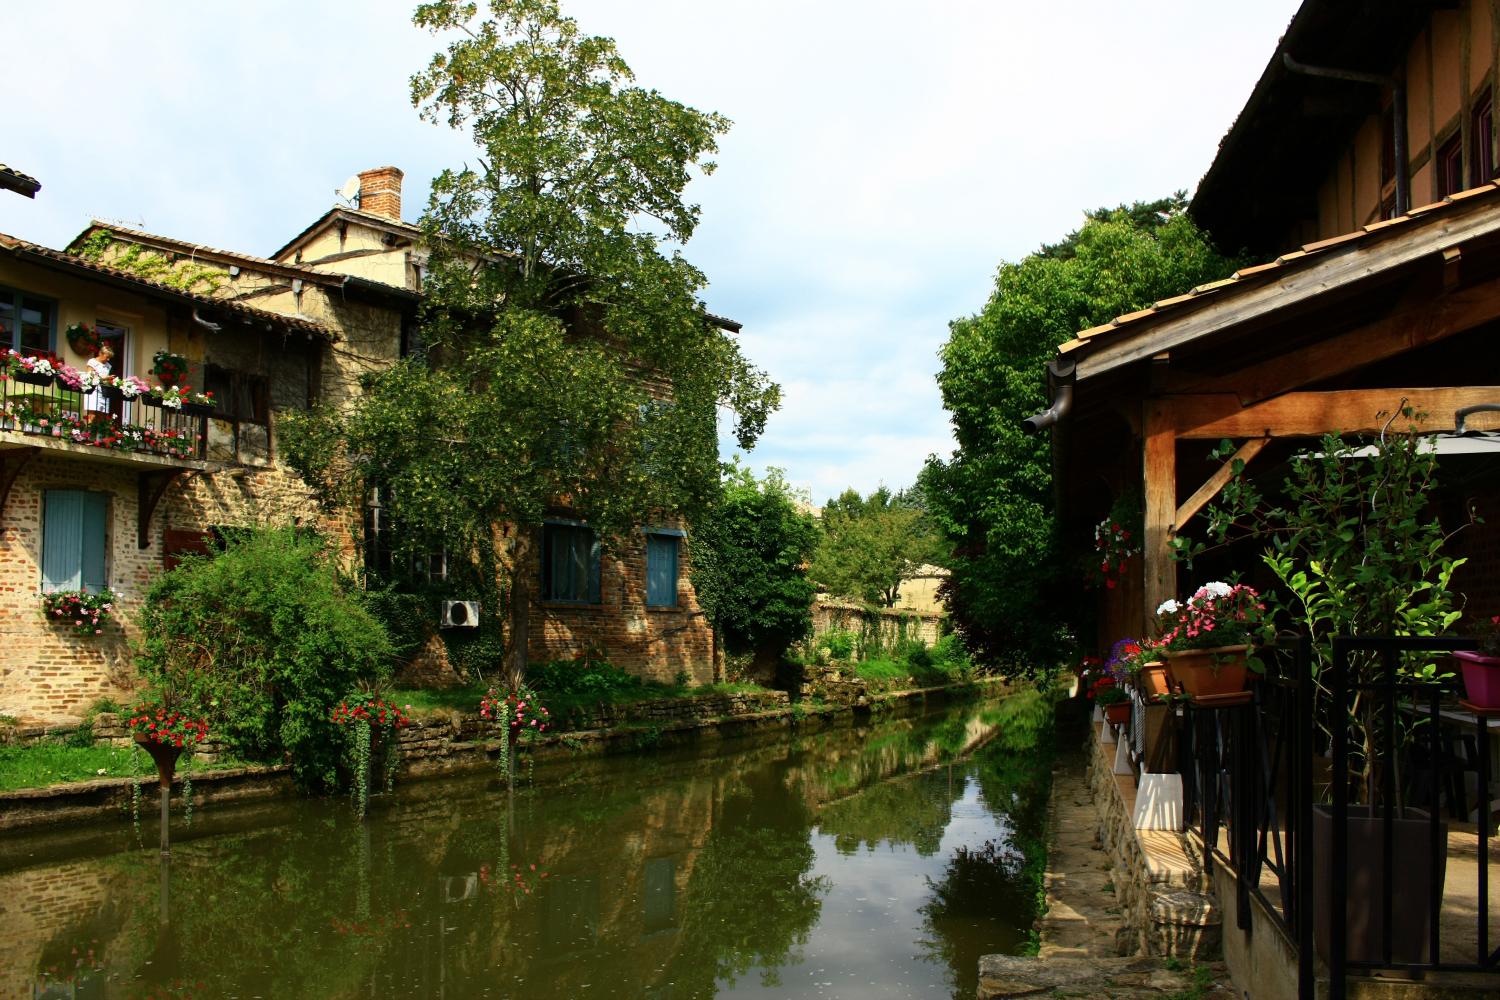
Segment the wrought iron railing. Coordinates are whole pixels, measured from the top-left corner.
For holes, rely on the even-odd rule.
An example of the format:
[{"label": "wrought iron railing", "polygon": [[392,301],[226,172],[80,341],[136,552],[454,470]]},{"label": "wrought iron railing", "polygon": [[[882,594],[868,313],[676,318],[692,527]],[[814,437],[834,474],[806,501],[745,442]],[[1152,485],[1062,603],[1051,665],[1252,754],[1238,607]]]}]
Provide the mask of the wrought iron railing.
[{"label": "wrought iron railing", "polygon": [[129,399],[110,387],[86,391],[70,388],[53,376],[14,375],[0,378],[0,430],[80,444],[122,454],[139,453],[186,459],[203,459],[206,446],[206,408],[189,404],[177,409],[163,405],[160,399],[144,393]]},{"label": "wrought iron railing", "polygon": [[[1405,663],[1476,646],[1472,640],[1423,637],[1339,637],[1332,642],[1328,668],[1314,680],[1312,648],[1306,640],[1287,641],[1264,657],[1269,669],[1243,705],[1219,708],[1184,707],[1178,721],[1186,816],[1205,844],[1210,865],[1218,848],[1236,872],[1235,920],[1248,929],[1254,899],[1283,928],[1299,954],[1299,993],[1312,997],[1319,954],[1327,964],[1331,1000],[1346,996],[1346,975],[1388,968],[1418,974],[1431,970],[1500,973],[1500,949],[1491,950],[1489,922],[1490,740],[1489,720],[1457,700],[1456,678],[1409,669]],[[1468,826],[1467,769],[1475,773],[1476,917],[1474,947],[1444,959],[1442,916],[1450,824]]]}]

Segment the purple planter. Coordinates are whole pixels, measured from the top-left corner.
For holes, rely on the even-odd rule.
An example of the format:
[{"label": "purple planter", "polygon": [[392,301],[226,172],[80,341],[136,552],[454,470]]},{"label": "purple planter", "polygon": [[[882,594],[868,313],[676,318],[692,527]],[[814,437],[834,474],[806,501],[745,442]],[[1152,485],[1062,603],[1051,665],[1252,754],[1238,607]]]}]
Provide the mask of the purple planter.
[{"label": "purple planter", "polygon": [[1458,651],[1453,654],[1460,662],[1467,699],[1472,704],[1487,708],[1500,708],[1500,657],[1488,656],[1470,651]]}]

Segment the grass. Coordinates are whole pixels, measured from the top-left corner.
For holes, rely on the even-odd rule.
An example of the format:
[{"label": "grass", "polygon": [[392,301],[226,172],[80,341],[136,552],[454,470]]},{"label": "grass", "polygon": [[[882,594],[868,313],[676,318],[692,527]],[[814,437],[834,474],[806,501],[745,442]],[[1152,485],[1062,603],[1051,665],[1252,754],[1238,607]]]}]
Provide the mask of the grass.
[{"label": "grass", "polygon": [[[37,788],[104,777],[125,777],[156,774],[154,766],[146,753],[134,747],[79,747],[54,744],[41,744],[28,747],[0,747],[0,791]],[[180,763],[178,773],[192,773],[242,766],[242,762],[222,756],[212,764],[203,764],[187,759]]]}]

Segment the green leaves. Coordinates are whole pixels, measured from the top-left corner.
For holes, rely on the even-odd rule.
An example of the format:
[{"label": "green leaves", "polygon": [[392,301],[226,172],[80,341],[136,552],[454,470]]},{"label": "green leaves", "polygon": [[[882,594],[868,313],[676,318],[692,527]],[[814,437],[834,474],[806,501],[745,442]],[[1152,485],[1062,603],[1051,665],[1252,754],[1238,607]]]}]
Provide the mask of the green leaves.
[{"label": "green leaves", "polygon": [[1207,239],[1183,213],[1184,199],[1178,197],[1091,212],[1083,228],[1017,263],[1000,266],[993,294],[980,313],[952,322],[938,381],[959,447],[947,461],[931,456],[921,478],[935,517],[956,549],[948,608],[970,648],[1023,671],[1057,658],[1059,634],[1073,615],[1076,589],[1055,530],[1049,440],[1024,434],[1020,421],[1047,407],[1046,366],[1058,346],[1076,332],[1230,273],[1236,264],[1215,252]]},{"label": "green leaves", "polygon": [[946,561],[947,549],[926,512],[902,497],[894,497],[882,487],[865,499],[851,489],[824,506],[821,537],[810,570],[811,578],[832,594],[890,607],[898,600],[900,584],[925,563]]}]

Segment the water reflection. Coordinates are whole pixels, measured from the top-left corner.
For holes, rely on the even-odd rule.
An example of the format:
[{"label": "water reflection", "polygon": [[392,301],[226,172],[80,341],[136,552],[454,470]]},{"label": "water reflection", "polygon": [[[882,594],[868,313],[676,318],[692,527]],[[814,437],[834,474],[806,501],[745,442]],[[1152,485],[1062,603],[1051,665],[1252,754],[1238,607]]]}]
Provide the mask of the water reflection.
[{"label": "water reflection", "polygon": [[168,870],[125,829],[111,851],[13,868],[0,874],[0,996],[183,997],[287,996],[394,997],[604,996],[690,998],[735,995],[971,995],[978,953],[1018,948],[1032,919],[1024,878],[1029,839],[1038,836],[1046,781],[1024,771],[1025,754],[988,741],[1004,724],[991,705],[970,704],[916,717],[808,736],[710,745],[708,749],[538,767],[537,785],[508,807],[498,779],[484,778],[414,785],[365,824],[354,823],[341,803],[304,802],[257,813],[254,826],[214,830],[205,813],[191,836],[179,836]]}]

